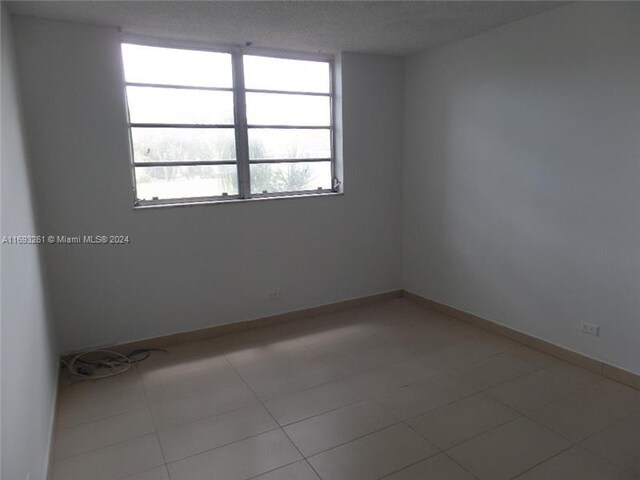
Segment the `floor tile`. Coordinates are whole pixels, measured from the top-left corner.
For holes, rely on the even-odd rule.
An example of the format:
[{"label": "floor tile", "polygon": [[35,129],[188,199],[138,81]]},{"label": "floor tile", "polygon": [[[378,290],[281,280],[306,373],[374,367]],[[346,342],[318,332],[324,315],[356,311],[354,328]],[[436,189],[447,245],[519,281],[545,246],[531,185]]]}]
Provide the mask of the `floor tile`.
[{"label": "floor tile", "polygon": [[576,383],[581,382],[584,384],[589,384],[601,381],[603,377],[596,373],[581,367],[565,362],[561,362],[560,364],[549,367],[549,369],[557,372],[565,377],[568,381],[572,381]]},{"label": "floor tile", "polygon": [[463,367],[452,372],[453,375],[460,380],[478,389],[484,390],[524,375],[538,369],[538,367],[523,360],[509,353],[503,353],[477,362],[466,367]]},{"label": "floor tile", "polygon": [[170,480],[166,467],[162,466],[133,476],[127,477],[121,480]]},{"label": "floor tile", "polygon": [[444,374],[431,377],[386,393],[377,399],[380,403],[401,418],[408,419],[468,396],[473,395],[478,392],[472,387],[461,382],[449,375]]},{"label": "floor tile", "polygon": [[254,405],[169,429],[160,432],[159,436],[162,448],[167,462],[172,462],[182,458],[208,450],[278,428],[270,414],[260,405]]},{"label": "floor tile", "polygon": [[69,379],[66,370],[62,372],[59,390],[58,403],[94,400],[105,395],[113,395],[115,392],[133,387],[139,386],[141,382],[138,369],[135,366],[128,371],[118,375],[97,380],[74,381]]},{"label": "floor tile", "polygon": [[365,393],[372,394],[380,394],[418,381],[431,376],[438,375],[440,372],[431,366],[421,361],[414,360],[396,363],[354,375],[349,377],[357,387],[361,388]]},{"label": "floor tile", "polygon": [[582,442],[582,446],[602,457],[620,466],[640,478],[640,413],[639,413],[623,419],[606,429],[599,432]]},{"label": "floor tile", "polygon": [[320,480],[320,477],[318,477],[306,460],[300,461],[253,478],[252,480]]},{"label": "floor tile", "polygon": [[60,405],[57,414],[57,429],[63,429],[115,415],[129,411],[139,409],[147,404],[144,390],[142,384],[113,392],[95,399],[64,403]]},{"label": "floor tile", "polygon": [[466,341],[464,342],[459,342],[449,346],[435,350],[422,356],[425,361],[444,371],[450,372],[457,369],[473,364],[479,361],[501,353],[503,350],[490,343],[477,341]]},{"label": "floor tile", "polygon": [[265,402],[265,406],[280,425],[286,425],[344,406],[363,400],[363,394],[349,380],[341,379],[271,400]]},{"label": "floor tile", "polygon": [[440,351],[444,348],[463,343],[468,343],[469,339],[462,333],[455,328],[439,325],[432,321],[427,321],[423,321],[409,325],[404,328],[393,331],[388,331],[380,335],[389,340],[402,346],[412,353],[419,355],[428,355],[434,352]]},{"label": "floor tile", "polygon": [[280,430],[275,430],[254,437],[212,450],[172,463],[168,465],[171,480],[210,480],[214,479],[235,480],[245,480],[295,462],[302,458],[296,448]]},{"label": "floor tile", "polygon": [[372,434],[314,456],[308,459],[310,463],[323,480],[375,480],[401,469],[437,453],[436,449],[404,424],[400,424]]},{"label": "floor tile", "polygon": [[620,395],[612,395],[594,386],[589,386],[571,393],[547,405],[527,413],[531,418],[560,434],[576,442],[580,441],[638,410],[638,404],[633,399]]},{"label": "floor tile", "polygon": [[287,367],[264,374],[245,376],[243,377],[252,389],[261,400],[266,400],[300,391],[312,387],[339,379],[342,376],[331,366],[322,362],[315,361],[305,363],[293,364]]},{"label": "floor tile", "polygon": [[383,430],[319,454],[309,458],[309,462],[323,480],[374,480],[394,472],[437,453],[436,449],[405,425],[401,424]]},{"label": "floor tile", "polygon": [[132,411],[62,430],[57,432],[55,438],[54,458],[57,460],[80,454],[152,433],[156,430],[150,414],[146,408]]},{"label": "floor tile", "polygon": [[394,345],[370,348],[346,355],[326,358],[325,361],[334,366],[342,375],[352,375],[389,364],[404,361],[412,360],[415,357],[406,350]]},{"label": "floor tile", "polygon": [[432,443],[443,450],[447,449],[508,422],[519,416],[516,412],[494,400],[482,394],[470,396],[412,419],[409,423],[421,434]]},{"label": "floor tile", "polygon": [[226,355],[227,360],[240,375],[246,376],[257,375],[280,369],[293,363],[302,362],[309,362],[318,359],[315,353],[295,340],[288,340],[286,341],[280,341],[246,349],[241,349]]},{"label": "floor tile", "polygon": [[150,410],[158,430],[162,430],[240,408],[258,403],[258,399],[243,381],[233,384],[210,389],[205,393],[200,394],[174,397],[150,403]]},{"label": "floor tile", "polygon": [[514,348],[509,350],[510,353],[530,363],[538,366],[542,368],[548,368],[553,366],[562,364],[564,362],[557,358],[534,349],[521,345],[519,345]]},{"label": "floor tile", "polygon": [[486,330],[481,329],[475,331],[479,334],[471,336],[477,341],[493,348],[499,352],[504,353],[514,349],[521,345],[521,344],[510,339],[493,333]]},{"label": "floor tile", "polygon": [[85,480],[89,479],[96,480],[116,480],[162,466],[164,461],[157,437],[153,434],[89,452],[55,462],[53,468],[52,480]]},{"label": "floor tile", "polygon": [[567,480],[571,479],[582,480],[634,480],[632,476],[613,464],[597,457],[589,452],[579,447],[574,447],[549,460],[521,475],[515,480]]},{"label": "floor tile", "polygon": [[387,343],[375,334],[370,326],[355,325],[353,326],[340,327],[322,334],[313,339],[307,340],[306,346],[310,347],[318,356],[335,356],[346,355],[358,351],[366,349],[382,347]]},{"label": "floor tile", "polygon": [[179,369],[173,369],[169,372],[156,372],[152,375],[143,376],[143,382],[147,397],[150,401],[155,402],[167,399],[205,393],[224,386],[241,383],[242,379],[228,364],[217,359],[214,363],[203,360],[199,360],[190,365],[181,365]]},{"label": "floor tile", "polygon": [[137,365],[140,372],[141,376],[155,372],[164,370],[168,368],[177,367],[204,359],[220,358],[224,358],[223,353],[212,339],[207,339],[185,343],[174,344],[163,348],[164,351],[160,351],[152,352],[151,356]]},{"label": "floor tile", "polygon": [[566,449],[571,445],[568,441],[547,429],[527,419],[520,418],[485,433],[447,451],[449,456],[481,480],[508,480],[520,474]]},{"label": "floor tile", "polygon": [[190,344],[185,344],[177,347],[188,348],[187,353],[178,354],[174,353],[169,353],[158,358],[155,363],[147,363],[146,362],[140,364],[140,376],[143,383],[147,386],[152,386],[157,383],[163,383],[178,378],[202,377],[215,375],[220,372],[229,371],[231,367],[226,360],[225,356],[219,353],[214,353],[208,354],[208,349],[195,347]]},{"label": "floor tile", "polygon": [[384,480],[475,480],[475,477],[465,470],[444,454],[441,454],[422,461],[388,476],[384,477]]},{"label": "floor tile", "polygon": [[615,381],[607,379],[605,379],[593,385],[593,388],[597,389],[626,401],[635,403],[640,410],[640,390],[636,389]]},{"label": "floor tile", "polygon": [[285,427],[284,431],[305,456],[310,456],[320,452],[397,423],[400,420],[373,400],[366,400],[361,402],[334,410]]},{"label": "floor tile", "polygon": [[485,393],[520,412],[525,413],[550,403],[580,388],[598,381],[599,377],[585,370],[580,369],[554,368],[539,370],[523,376],[511,381],[486,390]]}]

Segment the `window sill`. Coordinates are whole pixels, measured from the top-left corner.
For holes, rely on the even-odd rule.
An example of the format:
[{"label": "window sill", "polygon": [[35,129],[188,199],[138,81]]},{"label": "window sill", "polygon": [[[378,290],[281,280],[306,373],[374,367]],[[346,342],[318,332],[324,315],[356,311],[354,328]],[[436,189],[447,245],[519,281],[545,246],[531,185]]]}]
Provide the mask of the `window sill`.
[{"label": "window sill", "polygon": [[222,205],[231,204],[237,204],[278,200],[289,200],[305,198],[334,197],[343,196],[344,192],[328,192],[316,193],[294,194],[267,196],[259,196],[246,199],[236,198],[225,200],[214,200],[192,201],[168,203],[150,204],[137,205],[132,208],[136,211],[140,210],[194,206]]}]

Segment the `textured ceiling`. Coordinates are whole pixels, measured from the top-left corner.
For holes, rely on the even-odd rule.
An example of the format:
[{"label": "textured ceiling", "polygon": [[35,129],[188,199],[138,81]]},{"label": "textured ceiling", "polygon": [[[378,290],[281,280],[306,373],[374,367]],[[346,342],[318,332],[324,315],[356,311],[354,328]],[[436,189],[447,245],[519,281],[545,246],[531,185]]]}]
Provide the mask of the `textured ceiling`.
[{"label": "textured ceiling", "polygon": [[121,26],[124,32],[211,42],[241,44],[251,40],[256,46],[307,51],[333,52],[342,50],[360,52],[404,55],[470,36],[500,25],[518,20],[560,6],[565,2],[513,1],[368,1],[261,1],[255,2],[229,1],[23,1],[9,3],[11,11],[16,14],[116,26]]}]

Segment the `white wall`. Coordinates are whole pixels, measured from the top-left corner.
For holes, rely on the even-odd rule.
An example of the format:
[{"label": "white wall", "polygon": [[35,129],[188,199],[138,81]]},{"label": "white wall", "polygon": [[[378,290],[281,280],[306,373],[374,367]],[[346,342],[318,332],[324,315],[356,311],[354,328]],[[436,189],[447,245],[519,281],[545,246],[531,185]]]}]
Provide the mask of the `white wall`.
[{"label": "white wall", "polygon": [[[601,2],[570,5],[410,58],[405,71],[405,141],[403,199],[403,288],[418,294],[498,322],[609,363],[640,373],[640,194],[640,4]],[[600,339],[579,334],[579,321],[601,325]]]},{"label": "white wall", "polygon": [[[45,259],[50,272],[53,312],[63,351],[126,341],[238,321],[378,293],[400,288],[400,172],[402,124],[402,59],[344,53],[342,67],[345,196],[309,198],[133,211],[118,33],[115,29],[21,17],[16,23],[16,40],[25,100],[25,111],[44,232],[60,234],[127,234],[133,239],[130,246],[47,246]],[[282,292],[280,300],[268,300],[268,294],[276,289]]]},{"label": "white wall", "polygon": [[[16,245],[1,245],[1,252],[1,363],[1,408],[2,464],[0,478],[8,480],[45,480],[53,415],[57,372],[57,356],[49,319],[40,251],[36,246]],[[15,80],[14,54],[10,19],[3,3],[1,15],[1,127],[1,232],[3,236],[37,234],[30,182],[27,166],[28,160],[22,126],[18,87]]]}]

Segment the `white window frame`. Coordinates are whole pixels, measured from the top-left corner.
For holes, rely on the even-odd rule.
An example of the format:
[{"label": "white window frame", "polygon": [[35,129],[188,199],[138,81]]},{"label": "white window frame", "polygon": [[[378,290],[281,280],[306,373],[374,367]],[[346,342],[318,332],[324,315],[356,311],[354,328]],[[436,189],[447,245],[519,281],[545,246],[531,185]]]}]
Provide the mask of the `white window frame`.
[{"label": "white window frame", "polygon": [[[126,82],[123,62],[122,67],[122,78],[125,97],[134,200],[134,208],[141,207],[183,205],[210,203],[223,203],[248,200],[323,195],[342,193],[342,182],[338,178],[336,163],[336,143],[335,120],[336,112],[335,83],[335,60],[333,55],[317,53],[293,52],[250,47],[228,46],[219,46],[190,42],[174,41],[123,34],[120,38],[120,44],[132,44],[156,47],[231,54],[233,87],[194,87]],[[202,90],[232,91],[234,106],[234,125],[205,125],[149,123],[131,123],[126,97],[127,86],[175,88]],[[132,134],[132,128],[233,128],[235,132],[236,161],[186,161],[164,162],[135,162]],[[144,200],[137,198],[136,167],[208,165],[226,165],[237,165],[238,173],[238,194],[218,196]],[[268,90],[264,89],[245,89],[243,59],[244,55],[300,60],[328,62],[330,74],[330,93]],[[270,125],[248,125],[246,114],[246,92],[329,97],[330,103],[330,126]],[[249,128],[290,129],[330,129],[330,158],[317,158],[249,160],[248,133]],[[250,172],[250,164],[283,163],[325,162],[330,161],[332,188],[298,191],[258,193],[251,193]]]}]

